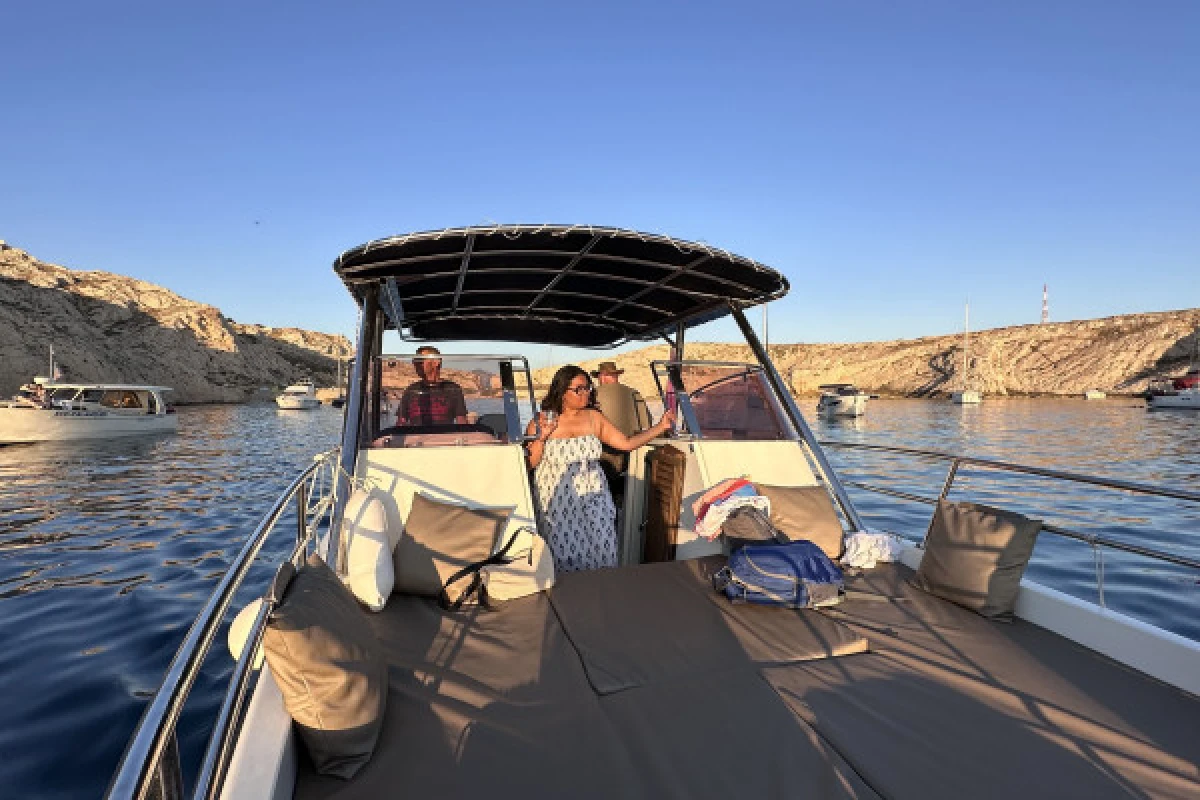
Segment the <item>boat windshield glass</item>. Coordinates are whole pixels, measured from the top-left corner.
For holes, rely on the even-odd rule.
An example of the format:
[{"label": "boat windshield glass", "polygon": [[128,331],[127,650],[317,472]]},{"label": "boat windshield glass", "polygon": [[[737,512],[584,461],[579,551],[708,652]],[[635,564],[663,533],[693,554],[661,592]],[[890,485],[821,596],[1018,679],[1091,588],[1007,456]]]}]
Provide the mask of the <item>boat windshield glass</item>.
[{"label": "boat windshield glass", "polygon": [[678,408],[682,424],[695,436],[702,439],[765,440],[791,439],[796,437],[794,429],[773,393],[760,367],[741,363],[707,362],[674,362],[654,361],[652,367],[660,395],[665,406]]},{"label": "boat windshield glass", "polygon": [[495,444],[522,441],[525,425],[535,412],[532,378],[527,361],[520,356],[487,356],[444,354],[383,355],[373,360],[369,377],[367,420],[363,445],[373,447],[400,447]]}]

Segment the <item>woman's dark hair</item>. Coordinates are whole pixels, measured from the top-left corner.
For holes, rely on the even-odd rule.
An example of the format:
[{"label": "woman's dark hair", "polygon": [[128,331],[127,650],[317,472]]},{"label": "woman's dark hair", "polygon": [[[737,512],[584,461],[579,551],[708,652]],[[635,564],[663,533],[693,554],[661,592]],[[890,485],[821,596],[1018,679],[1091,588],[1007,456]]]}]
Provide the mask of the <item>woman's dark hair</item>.
[{"label": "woman's dark hair", "polygon": [[[592,382],[587,372],[578,366],[574,365],[565,365],[557,370],[552,380],[550,387],[541,403],[541,411],[553,411],[561,414],[563,410],[563,399],[572,381],[577,377],[581,375],[588,379],[588,384],[591,388]],[[593,400],[589,394],[589,407],[593,405]]]}]

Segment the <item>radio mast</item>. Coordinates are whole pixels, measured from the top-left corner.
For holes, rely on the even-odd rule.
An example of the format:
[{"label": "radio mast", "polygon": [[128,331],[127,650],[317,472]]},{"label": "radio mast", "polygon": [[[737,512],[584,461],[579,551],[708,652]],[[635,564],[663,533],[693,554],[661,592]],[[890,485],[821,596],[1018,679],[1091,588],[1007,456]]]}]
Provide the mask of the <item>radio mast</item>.
[{"label": "radio mast", "polygon": [[1041,324],[1046,324],[1049,320],[1048,291],[1048,285],[1044,283],[1043,290],[1043,297],[1041,317]]}]

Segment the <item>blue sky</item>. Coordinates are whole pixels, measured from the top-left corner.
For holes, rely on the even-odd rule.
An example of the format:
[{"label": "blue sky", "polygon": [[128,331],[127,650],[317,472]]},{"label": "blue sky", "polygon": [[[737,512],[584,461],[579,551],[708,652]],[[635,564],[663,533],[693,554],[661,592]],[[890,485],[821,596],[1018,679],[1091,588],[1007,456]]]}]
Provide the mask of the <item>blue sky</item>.
[{"label": "blue sky", "polygon": [[[973,328],[1037,321],[1043,281],[1050,285],[1052,319],[1200,306],[1200,2],[916,2],[833,0],[821,3],[276,3],[8,3],[3,15],[4,55],[0,66],[0,237],[44,259],[78,269],[103,269],[154,281],[244,321],[352,333],[355,310],[329,268],[338,252],[370,239],[408,231],[485,222],[566,222],[621,226],[702,240],[772,265],[788,275],[794,291],[771,308],[772,341],[853,341],[958,331],[965,297],[970,296]],[[715,324],[700,338],[734,339],[733,326]]]}]

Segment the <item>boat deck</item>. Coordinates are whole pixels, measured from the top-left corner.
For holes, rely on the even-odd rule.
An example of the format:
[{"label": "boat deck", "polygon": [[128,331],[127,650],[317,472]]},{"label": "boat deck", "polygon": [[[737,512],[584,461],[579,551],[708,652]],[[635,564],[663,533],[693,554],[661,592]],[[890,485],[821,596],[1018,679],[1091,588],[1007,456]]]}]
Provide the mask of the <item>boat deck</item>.
[{"label": "boat deck", "polygon": [[862,797],[867,798],[1200,797],[1200,700],[1026,622],[995,623],[909,586],[910,569],[894,563],[848,578],[846,603],[819,613],[730,605],[707,581],[724,559],[712,558],[564,575],[552,591],[508,603],[498,611],[443,612],[430,600],[397,595],[370,621],[391,667],[386,716],[376,754],[352,782],[316,775],[301,755],[295,797],[305,799],[397,797]]}]

